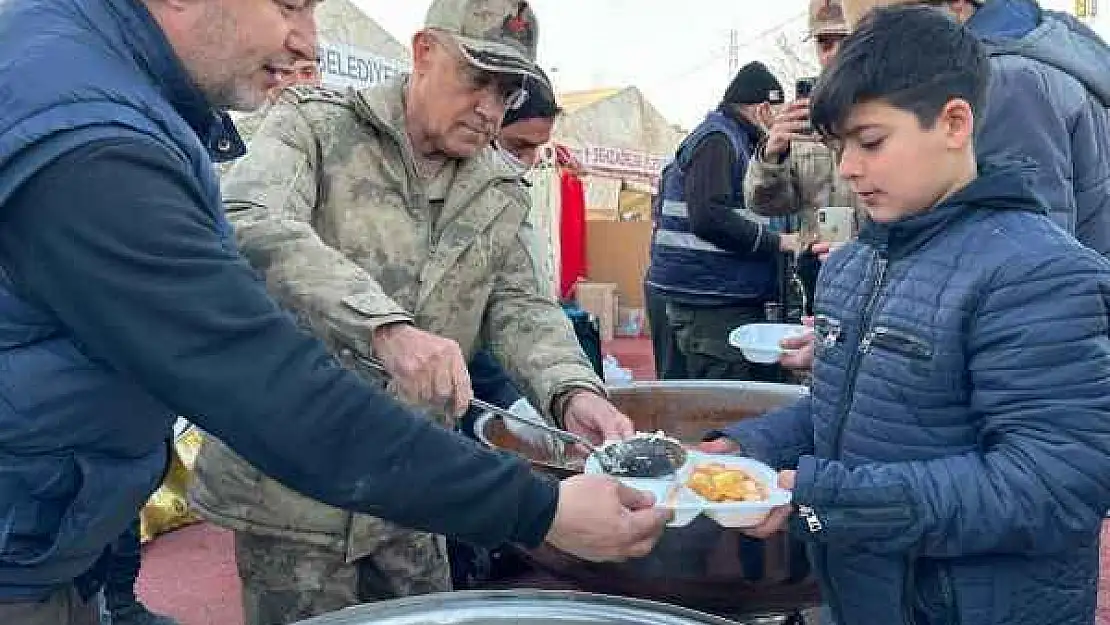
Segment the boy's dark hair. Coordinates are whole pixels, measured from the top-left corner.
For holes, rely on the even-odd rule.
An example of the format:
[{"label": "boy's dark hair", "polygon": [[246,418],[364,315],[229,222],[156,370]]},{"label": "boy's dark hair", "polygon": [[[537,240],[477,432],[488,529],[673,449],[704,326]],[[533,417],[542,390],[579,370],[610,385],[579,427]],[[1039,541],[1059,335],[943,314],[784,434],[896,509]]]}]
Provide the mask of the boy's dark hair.
[{"label": "boy's dark hair", "polygon": [[826,137],[836,137],[854,105],[879,99],[894,107],[914,114],[924,128],[932,128],[947,102],[958,98],[967,101],[977,116],[984,102],[990,70],[985,49],[972,33],[959,24],[940,8],[917,5],[900,5],[872,10],[843,43],[833,63],[820,79],[811,100],[812,120],[815,129]]}]

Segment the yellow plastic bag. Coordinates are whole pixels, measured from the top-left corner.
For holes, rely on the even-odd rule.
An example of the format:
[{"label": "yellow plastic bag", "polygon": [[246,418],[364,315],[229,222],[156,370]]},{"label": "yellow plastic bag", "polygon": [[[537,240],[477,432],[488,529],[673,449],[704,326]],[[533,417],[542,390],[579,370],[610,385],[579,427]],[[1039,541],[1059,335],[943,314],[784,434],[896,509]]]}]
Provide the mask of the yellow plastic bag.
[{"label": "yellow plastic bag", "polygon": [[140,512],[141,532],[141,540],[145,543],[160,535],[200,521],[200,518],[189,509],[187,494],[192,477],[192,471],[203,437],[201,431],[183,419],[179,419],[175,427],[173,451],[169,469],[163,483],[151,496]]}]

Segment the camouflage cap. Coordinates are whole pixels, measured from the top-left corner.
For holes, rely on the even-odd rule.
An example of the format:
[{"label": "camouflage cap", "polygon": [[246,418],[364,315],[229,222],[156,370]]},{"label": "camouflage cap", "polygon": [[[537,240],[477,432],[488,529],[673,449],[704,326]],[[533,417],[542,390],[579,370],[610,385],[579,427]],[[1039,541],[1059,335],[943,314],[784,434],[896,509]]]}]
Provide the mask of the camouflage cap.
[{"label": "camouflage cap", "polygon": [[517,0],[433,0],[427,14],[424,27],[450,34],[468,61],[477,68],[496,73],[520,75],[547,82],[536,62],[539,28],[538,23],[528,2]]},{"label": "camouflage cap", "polygon": [[811,0],[809,8],[809,37],[819,37],[825,35],[847,35],[849,30],[841,0]]}]

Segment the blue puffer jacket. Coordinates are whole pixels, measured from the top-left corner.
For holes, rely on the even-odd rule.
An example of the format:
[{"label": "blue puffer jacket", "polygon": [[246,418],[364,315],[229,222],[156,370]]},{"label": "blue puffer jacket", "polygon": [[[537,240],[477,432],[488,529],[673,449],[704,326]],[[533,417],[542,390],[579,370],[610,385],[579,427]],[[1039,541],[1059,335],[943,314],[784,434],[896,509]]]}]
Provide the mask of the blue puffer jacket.
[{"label": "blue puffer jacket", "polygon": [[977,145],[981,158],[995,158],[1007,153],[1033,162],[1036,189],[1049,206],[1052,219],[1086,245],[1110,257],[1110,131],[1110,47],[1074,17],[1061,13],[1041,10],[1033,0],[989,0],[970,20],[966,26],[987,44],[991,54],[992,78]]},{"label": "blue puffer jacket", "polygon": [[999,625],[1091,624],[1095,616],[1099,530],[1110,496],[1110,262],[1080,245],[1045,217],[1018,171],[987,171],[976,182],[931,212],[887,226],[868,224],[858,241],[833,254],[821,273],[816,304],[817,357],[812,395],[801,403],[725,430],[749,453],[779,467],[798,467],[794,501],[800,508],[790,528],[809,541],[825,594],[840,623],[854,625],[934,624]]}]

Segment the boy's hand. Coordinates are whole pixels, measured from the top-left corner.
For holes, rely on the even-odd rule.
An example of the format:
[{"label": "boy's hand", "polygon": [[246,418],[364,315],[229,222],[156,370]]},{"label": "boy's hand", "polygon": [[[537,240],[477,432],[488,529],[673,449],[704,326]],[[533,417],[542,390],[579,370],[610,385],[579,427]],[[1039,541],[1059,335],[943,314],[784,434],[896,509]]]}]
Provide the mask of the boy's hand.
[{"label": "boy's hand", "polygon": [[[764,522],[753,528],[742,530],[745,535],[758,539],[766,539],[785,530],[790,517],[794,511],[794,505],[788,504],[774,508]],[[778,486],[783,489],[793,490],[795,485],[796,472],[792,470],[784,470],[778,474]]]},{"label": "boy's hand", "polygon": [[734,441],[726,437],[721,437],[713,440],[700,443],[696,448],[701,452],[713,454],[738,454],[740,451],[740,445]]}]

